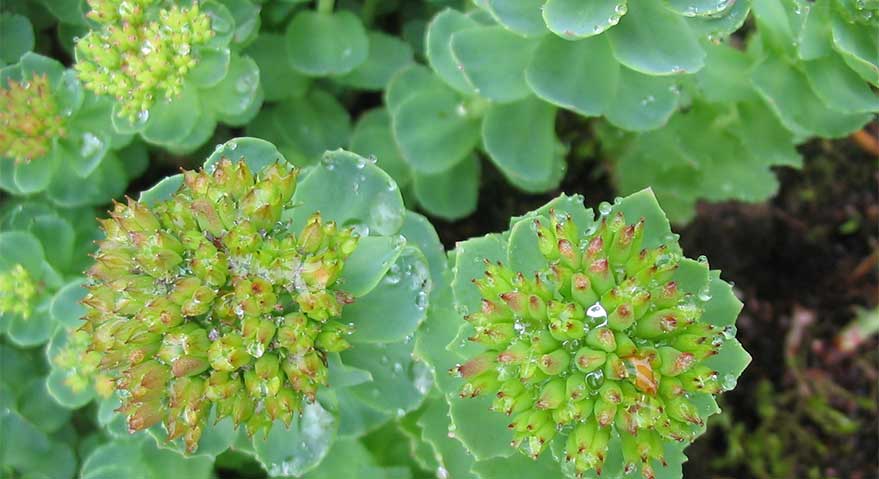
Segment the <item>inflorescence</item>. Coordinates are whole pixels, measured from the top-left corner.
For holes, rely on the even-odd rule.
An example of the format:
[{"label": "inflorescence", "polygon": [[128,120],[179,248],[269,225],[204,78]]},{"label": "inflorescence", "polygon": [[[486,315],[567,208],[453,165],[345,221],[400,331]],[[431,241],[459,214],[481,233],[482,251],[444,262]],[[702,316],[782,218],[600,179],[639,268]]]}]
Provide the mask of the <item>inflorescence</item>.
[{"label": "inflorescence", "polygon": [[327,354],[350,348],[347,338],[354,326],[337,321],[344,305],[353,299],[336,285],[344,263],[359,242],[352,229],[338,229],[334,222],[324,222],[316,212],[296,235],[280,215],[294,193],[298,171],[276,163],[255,176],[243,161],[236,164],[223,159],[213,172],[184,172],[184,183],[172,198],[151,207],[129,199],[127,205],[117,204],[110,218],[101,222],[107,238],[101,242],[91,271],[84,330],[92,334],[92,349],[101,354],[100,368],[115,378],[132,433],[163,421],[170,440],[182,436],[189,451],[195,450],[211,409],[215,406],[215,420],[231,417],[235,425],[244,423],[249,434],[268,429],[276,418],[288,423],[302,408],[302,401],[314,401],[318,388],[328,383]]},{"label": "inflorescence", "polygon": [[45,156],[51,148],[53,140],[65,136],[65,123],[49,84],[47,76],[34,74],[32,78],[20,82],[10,79],[6,88],[0,87],[0,156],[13,159],[17,162],[27,162]]},{"label": "inflorescence", "polygon": [[33,301],[38,291],[38,286],[33,280],[27,270],[21,264],[17,264],[6,272],[0,273],[0,314],[12,314],[20,316],[26,319],[31,317],[33,306]]},{"label": "inflorescence", "polygon": [[512,416],[513,445],[536,459],[558,433],[567,434],[564,459],[578,477],[592,469],[600,474],[614,429],[621,439],[627,473],[640,466],[644,478],[654,478],[652,459],[664,464],[662,440],[692,441],[703,422],[689,396],[693,393],[717,393],[724,389],[715,371],[700,362],[716,353],[730,333],[700,321],[707,293],[686,294],[673,278],[682,257],[668,245],[642,249],[645,219],[628,226],[622,214],[602,218],[599,224],[583,234],[568,215],[551,214],[551,226],[534,221],[540,252],[549,262],[548,268],[529,278],[498,263],[486,262],[484,276],[473,281],[483,297],[481,310],[464,318],[476,329],[470,340],[488,349],[452,371],[466,379],[460,396],[494,395],[492,410]]},{"label": "inflorescence", "polygon": [[186,9],[173,4],[170,8],[160,8],[161,3],[156,0],[88,0],[91,8],[88,17],[102,26],[77,42],[79,55],[75,67],[85,86],[98,94],[112,95],[120,105],[120,113],[130,119],[144,120],[155,101],[164,98],[170,99],[181,93],[186,75],[198,62],[193,53],[197,47],[208,42],[213,35],[209,16],[201,12],[197,3]]}]

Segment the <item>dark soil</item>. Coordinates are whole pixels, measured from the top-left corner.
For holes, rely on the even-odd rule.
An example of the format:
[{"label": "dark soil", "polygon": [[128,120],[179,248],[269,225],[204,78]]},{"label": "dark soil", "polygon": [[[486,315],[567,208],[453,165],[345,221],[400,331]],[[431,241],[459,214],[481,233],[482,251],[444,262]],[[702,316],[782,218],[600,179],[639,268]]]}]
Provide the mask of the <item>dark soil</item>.
[{"label": "dark soil", "polygon": [[[720,269],[725,280],[733,282],[745,307],[738,321],[738,337],[753,358],[735,390],[725,395],[722,405],[727,416],[743,433],[731,440],[759,446],[776,433],[782,440],[778,457],[790,463],[790,469],[760,466],[767,461],[747,452],[722,461],[730,449],[742,449],[745,444],[730,444],[729,429],[714,426],[688,450],[690,460],[685,466],[685,478],[832,478],[879,479],[877,464],[877,365],[879,358],[875,336],[849,355],[837,351],[832,340],[855,316],[856,307],[875,308],[879,299],[879,279],[877,275],[879,212],[877,159],[849,140],[807,142],[800,150],[806,163],[801,171],[781,167],[777,172],[781,185],[779,194],[765,205],[734,202],[699,205],[696,218],[688,225],[676,228],[687,256],[708,255],[713,269]],[[540,195],[527,195],[512,189],[490,162],[483,162],[483,182],[477,214],[455,223],[433,220],[442,240],[450,250],[460,240],[506,229],[509,217],[535,209],[562,192],[584,194],[588,206],[613,200],[615,194],[607,164],[594,159],[578,161],[569,161],[569,170],[559,190]],[[842,388],[842,393],[828,395],[828,405],[854,421],[857,431],[835,434],[810,418],[805,405],[816,398],[809,385],[815,380]],[[763,424],[756,388],[764,379],[774,387],[777,412],[776,422]],[[574,142],[571,150],[591,148]]]}]

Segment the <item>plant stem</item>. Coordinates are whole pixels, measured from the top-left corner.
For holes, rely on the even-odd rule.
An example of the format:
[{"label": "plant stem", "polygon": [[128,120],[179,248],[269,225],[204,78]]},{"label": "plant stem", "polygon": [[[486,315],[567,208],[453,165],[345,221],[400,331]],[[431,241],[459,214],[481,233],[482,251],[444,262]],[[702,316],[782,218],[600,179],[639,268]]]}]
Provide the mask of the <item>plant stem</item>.
[{"label": "plant stem", "polygon": [[331,14],[334,8],[335,0],[318,0],[317,7],[317,12],[324,14]]}]

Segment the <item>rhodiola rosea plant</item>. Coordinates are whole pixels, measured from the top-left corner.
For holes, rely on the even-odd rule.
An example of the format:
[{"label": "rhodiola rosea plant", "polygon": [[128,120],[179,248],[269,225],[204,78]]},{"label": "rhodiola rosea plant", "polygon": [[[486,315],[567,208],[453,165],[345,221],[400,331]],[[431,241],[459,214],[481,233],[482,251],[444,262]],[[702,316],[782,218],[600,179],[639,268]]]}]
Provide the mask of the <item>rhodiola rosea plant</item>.
[{"label": "rhodiola rosea plant", "polygon": [[[368,160],[343,151],[328,152],[320,163],[302,175],[267,141],[240,137],[220,146],[200,169],[167,178],[135,200],[117,204],[102,225],[104,234],[82,291],[87,342],[79,364],[69,371],[84,364],[113,380],[117,409],[130,433],[147,430],[163,447],[212,458],[230,448],[254,456],[272,476],[302,475],[319,464],[337,440],[351,440],[420,404],[432,381],[428,367],[411,357],[413,334],[426,315],[432,283],[428,262],[420,248],[421,240],[435,235],[428,223],[405,211],[396,183]],[[115,422],[112,413],[98,421]]]},{"label": "rhodiola rosea plant", "polygon": [[454,377],[436,382],[442,395],[431,406],[449,415],[448,436],[460,442],[454,446],[443,445],[445,430],[422,424],[422,433],[461,474],[485,478],[505,477],[513,471],[526,477],[680,477],[685,447],[704,431],[707,418],[719,411],[714,396],[732,388],[751,359],[736,339],[735,321],[742,306],[718,271],[711,271],[705,258],[685,259],[653,194],[648,190],[599,206],[599,216],[583,206],[581,197],[562,196],[533,212],[511,219],[509,230],[459,243],[450,254],[451,282],[444,315],[431,316],[424,327],[423,354],[439,371],[447,369]]},{"label": "rhodiola rosea plant", "polygon": [[[766,321],[763,286],[790,284],[764,278],[795,254],[766,247],[759,274],[727,228],[749,229],[736,215],[703,213],[679,243],[670,226],[693,219],[698,201],[765,201],[800,175],[777,167],[814,168],[835,176],[835,149],[851,133],[869,150],[877,107],[876,2],[769,0],[425,0],[7,0],[0,10],[0,476],[54,478],[278,477],[331,478],[681,477],[686,456],[699,458],[689,471],[743,475],[720,461],[748,461],[758,471],[775,435],[738,445],[750,427],[752,382],[725,397],[750,359],[739,338],[761,364],[748,372],[773,378],[778,356],[751,346],[775,323],[801,325],[780,308]],[[853,254],[850,295],[876,257],[856,241],[876,215],[842,204],[819,232],[794,230],[802,242],[835,234]],[[868,409],[860,397],[826,401],[824,379],[807,372],[796,395],[778,394],[777,405],[809,400],[806,416],[829,404]],[[587,200],[629,194],[592,211],[560,190],[588,192]],[[849,432],[860,422],[829,413],[809,418]],[[770,232],[774,235],[794,223],[772,203]],[[710,251],[724,278],[703,259],[685,259],[683,251]],[[786,191],[782,201],[814,202],[814,192]],[[705,229],[720,237],[716,251],[698,242]],[[737,338],[738,295],[750,300]],[[774,341],[789,359],[797,338]],[[771,415],[761,392],[757,416]],[[859,362],[851,369],[869,378],[872,370]],[[733,459],[715,457],[722,442]],[[743,283],[734,296],[727,278]],[[820,340],[808,354],[825,354]]]},{"label": "rhodiola rosea plant", "polygon": [[95,93],[114,98],[113,126],[119,133],[137,133],[147,142],[163,146],[174,152],[189,152],[202,145],[212,134],[218,122],[240,127],[256,114],[262,102],[258,68],[251,58],[241,54],[241,49],[255,37],[259,25],[257,8],[245,1],[230,2],[216,1],[182,3],[147,0],[92,0],[86,15],[96,26],[76,42],[76,69],[86,88]]}]

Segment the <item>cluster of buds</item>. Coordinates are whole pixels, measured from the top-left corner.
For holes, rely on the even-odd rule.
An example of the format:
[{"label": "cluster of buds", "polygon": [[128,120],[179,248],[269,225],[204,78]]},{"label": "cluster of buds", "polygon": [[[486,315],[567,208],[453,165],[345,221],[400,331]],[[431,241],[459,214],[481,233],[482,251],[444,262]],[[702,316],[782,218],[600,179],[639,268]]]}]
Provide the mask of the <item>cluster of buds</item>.
[{"label": "cluster of buds", "polygon": [[86,331],[72,331],[67,337],[67,342],[52,359],[53,366],[65,371],[64,383],[72,391],[77,394],[82,392],[87,388],[93,385],[95,392],[103,398],[109,397],[113,391],[113,384],[109,376],[100,373],[98,368],[101,358],[101,354],[90,349],[91,337]]},{"label": "cluster of buds", "polygon": [[553,212],[550,226],[534,220],[540,253],[548,260],[548,268],[531,278],[486,260],[484,277],[473,280],[482,297],[481,310],[465,317],[476,333],[468,339],[485,347],[486,351],[450,371],[466,379],[460,396],[495,395],[491,410],[512,416],[513,446],[536,458],[558,433],[566,434],[565,459],[579,477],[590,469],[600,474],[614,429],[621,439],[627,473],[639,467],[644,478],[654,478],[652,459],[664,464],[662,441],[691,441],[702,422],[688,394],[721,392],[716,372],[700,363],[717,352],[725,337],[722,330],[700,321],[702,300],[682,291],[673,277],[680,264],[680,255],[667,245],[642,249],[645,219],[628,226],[622,214],[602,218],[599,224],[583,235],[569,216]]},{"label": "cluster of buds", "polygon": [[352,229],[341,229],[314,214],[298,234],[291,233],[289,223],[280,219],[294,192],[298,172],[276,163],[255,176],[243,160],[235,164],[223,158],[212,173],[185,171],[183,185],[170,199],[151,207],[129,199],[128,205],[116,204],[110,218],[101,222],[107,238],[100,243],[95,265],[90,269],[84,330],[92,336],[91,350],[100,354],[99,369],[114,377],[132,433],[163,421],[170,439],[182,437],[189,451],[195,450],[210,410],[215,406],[216,420],[230,416],[236,426],[243,423],[251,435],[278,419],[287,424],[302,411],[302,401],[313,401],[319,387],[328,385],[327,354],[350,348],[347,338],[354,326],[338,322],[343,306],[353,299],[335,287],[344,263],[358,242]]},{"label": "cluster of buds", "polygon": [[38,286],[33,280],[27,270],[21,264],[17,264],[9,270],[0,274],[0,314],[12,314],[27,319],[31,317],[33,306],[33,301],[38,291]]},{"label": "cluster of buds", "polygon": [[34,74],[32,78],[22,81],[8,80],[7,88],[0,87],[0,156],[13,159],[17,162],[25,162],[45,156],[51,147],[53,140],[65,136],[64,118],[60,115],[58,105],[50,87],[47,76]]},{"label": "cluster of buds", "polygon": [[186,75],[198,63],[193,53],[195,48],[208,42],[213,35],[209,16],[201,12],[197,3],[188,8],[181,8],[175,5],[161,9],[161,3],[154,0],[88,0],[90,7],[89,18],[101,25],[101,30],[92,31],[78,42],[79,57],[75,67],[85,86],[98,94],[112,95],[119,103],[121,114],[131,119],[144,118],[154,101],[163,98],[172,98],[181,93]]}]

